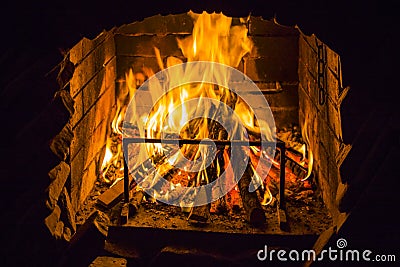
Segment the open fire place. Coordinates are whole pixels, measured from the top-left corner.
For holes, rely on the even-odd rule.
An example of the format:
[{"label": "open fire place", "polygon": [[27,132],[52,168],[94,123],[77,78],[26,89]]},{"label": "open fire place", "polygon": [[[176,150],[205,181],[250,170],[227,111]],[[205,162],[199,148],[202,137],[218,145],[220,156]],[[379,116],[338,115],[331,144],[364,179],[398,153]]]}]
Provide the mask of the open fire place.
[{"label": "open fire place", "polygon": [[[282,247],[312,247],[322,233],[330,232],[345,219],[346,214],[339,211],[342,184],[340,166],[351,148],[342,141],[340,106],[349,89],[342,87],[340,57],[315,36],[306,36],[299,28],[280,25],[275,21],[257,17],[233,18],[218,14],[188,12],[184,14],[152,17],[103,32],[92,40],[84,38],[66,54],[58,75],[60,89],[57,94],[71,112],[69,121],[49,146],[62,161],[48,173],[51,179],[46,204],[51,213],[44,222],[54,237],[74,244],[93,223],[105,237],[104,249],[110,254],[152,266],[165,261],[179,261],[176,257],[210,262],[214,264],[240,262],[250,258],[256,263],[255,253],[269,240]],[[235,88],[218,84],[197,82],[187,83],[185,77],[198,74],[183,66],[179,75],[168,74],[167,79],[154,79],[155,74],[181,65],[204,61],[223,64],[243,73],[259,90],[252,91],[242,85],[244,80],[234,80]],[[213,74],[219,82],[230,78],[215,65]],[[232,156],[244,154],[248,161],[233,161]],[[220,110],[232,110],[231,116],[221,116]],[[193,190],[211,183],[215,183],[211,189]],[[246,102],[246,95],[255,95],[256,101]],[[67,257],[63,260],[68,263],[75,257]],[[208,73],[194,69],[205,77]],[[227,189],[219,197],[218,190]]]}]

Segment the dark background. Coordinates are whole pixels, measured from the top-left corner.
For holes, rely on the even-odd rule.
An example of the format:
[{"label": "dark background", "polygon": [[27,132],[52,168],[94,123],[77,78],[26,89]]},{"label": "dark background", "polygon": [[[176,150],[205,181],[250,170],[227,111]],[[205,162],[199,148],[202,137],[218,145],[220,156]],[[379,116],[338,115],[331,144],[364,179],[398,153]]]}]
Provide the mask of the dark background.
[{"label": "dark background", "polygon": [[[396,1],[262,1],[243,2],[223,1],[161,1],[106,1],[90,2],[45,0],[41,1],[14,1],[1,4],[0,13],[1,36],[0,55],[0,117],[2,141],[0,145],[1,159],[0,167],[2,200],[2,231],[9,232],[8,239],[16,230],[15,221],[19,222],[22,215],[15,211],[22,205],[30,206],[22,200],[34,183],[24,179],[17,173],[25,168],[13,155],[13,149],[20,135],[51,99],[57,87],[45,79],[45,75],[63,59],[60,51],[71,49],[82,37],[93,38],[103,30],[140,20],[156,14],[175,14],[189,11],[223,12],[227,16],[242,17],[250,14],[268,19],[275,17],[281,25],[298,25],[305,34],[313,33],[341,56],[344,86],[350,85],[351,89],[342,106],[343,142],[353,144],[353,148],[343,166],[344,179],[362,175],[366,177],[357,181],[361,197],[357,208],[342,232],[349,242],[359,246],[379,248],[385,253],[396,253],[399,242],[399,225],[397,220],[399,187],[397,187],[399,139],[397,85],[398,23],[396,18],[400,9]],[[27,151],[33,149],[35,144],[24,146]],[[33,136],[39,142],[44,140],[39,136]]]},{"label": "dark background", "polygon": [[[243,1],[140,1],[136,0],[128,1],[59,1],[13,1],[2,6],[1,17],[2,33],[1,54],[11,54],[10,58],[26,57],[37,58],[53,53],[61,58],[58,49],[68,50],[83,37],[93,38],[103,30],[142,19],[157,14],[173,14],[186,12],[191,9],[196,12],[209,11],[221,12],[230,16],[246,16],[250,14],[268,19],[275,17],[281,25],[298,25],[305,34],[315,34],[342,57],[344,86],[350,85],[353,89],[346,100],[353,100],[351,109],[344,108],[344,118],[352,116],[351,123],[345,119],[343,123],[351,125],[349,130],[343,133],[353,139],[356,129],[353,119],[357,120],[360,114],[370,110],[375,103],[396,103],[394,83],[396,75],[395,56],[398,50],[395,35],[398,23],[396,17],[399,7],[396,1]],[[14,61],[0,66],[0,72],[2,77],[0,85],[6,84],[13,77],[7,73],[20,73],[25,66]]]}]

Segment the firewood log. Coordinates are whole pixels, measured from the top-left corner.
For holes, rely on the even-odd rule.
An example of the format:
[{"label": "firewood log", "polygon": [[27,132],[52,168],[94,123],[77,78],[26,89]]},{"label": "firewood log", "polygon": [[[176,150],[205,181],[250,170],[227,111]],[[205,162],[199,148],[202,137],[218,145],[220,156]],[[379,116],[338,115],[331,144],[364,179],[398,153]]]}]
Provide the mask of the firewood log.
[{"label": "firewood log", "polygon": [[243,206],[246,212],[246,218],[248,222],[255,226],[262,226],[266,221],[266,217],[263,209],[260,203],[256,192],[249,192],[249,186],[253,175],[253,171],[249,163],[247,166],[245,171],[238,183],[239,190]]}]

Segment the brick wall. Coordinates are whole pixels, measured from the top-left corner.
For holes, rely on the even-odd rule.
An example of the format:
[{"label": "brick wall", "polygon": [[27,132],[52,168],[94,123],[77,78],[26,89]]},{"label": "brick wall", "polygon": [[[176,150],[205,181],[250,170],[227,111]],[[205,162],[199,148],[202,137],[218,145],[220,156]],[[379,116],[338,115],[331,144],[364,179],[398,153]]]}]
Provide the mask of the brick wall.
[{"label": "brick wall", "polygon": [[[251,17],[247,23],[248,33],[255,45],[250,54],[244,57],[238,68],[254,81],[263,92],[270,106],[278,127],[282,127],[292,123],[298,123],[298,96],[297,92],[298,86],[298,41],[299,33],[297,29],[293,27],[282,26],[273,21],[263,19],[259,17]],[[176,42],[176,38],[182,38],[192,33],[193,21],[187,13],[178,15],[158,16],[148,18],[141,22],[136,22],[122,26],[116,30],[115,35],[117,66],[117,77],[123,80],[127,70],[132,67],[134,71],[140,72],[143,66],[151,67],[156,73],[159,69],[153,46],[159,49],[164,62],[168,56],[174,56],[185,60]],[[239,19],[233,18],[232,25],[239,24]]]},{"label": "brick wall", "polygon": [[[314,157],[314,164],[313,169],[318,178],[319,185],[325,203],[332,213],[336,226],[339,219],[341,218],[336,199],[337,191],[341,183],[340,166],[352,146],[343,143],[341,123],[340,105],[347,92],[348,88],[343,88],[340,58],[337,54],[324,44],[315,36],[307,36],[301,33],[299,40],[299,87],[298,91],[299,103],[299,121],[304,128],[304,122],[307,121],[306,131],[309,138],[309,144]],[[324,91],[320,96],[320,90]]]},{"label": "brick wall", "polygon": [[114,36],[113,29],[107,32],[103,32],[93,40],[83,39],[70,50],[70,60],[75,66],[74,74],[70,82],[70,94],[74,101],[75,112],[71,119],[71,125],[75,137],[70,147],[71,185],[71,201],[75,212],[79,210],[80,205],[91,191],[99,173],[99,165],[103,156],[106,139],[111,121],[115,112],[115,81],[116,65]]}]

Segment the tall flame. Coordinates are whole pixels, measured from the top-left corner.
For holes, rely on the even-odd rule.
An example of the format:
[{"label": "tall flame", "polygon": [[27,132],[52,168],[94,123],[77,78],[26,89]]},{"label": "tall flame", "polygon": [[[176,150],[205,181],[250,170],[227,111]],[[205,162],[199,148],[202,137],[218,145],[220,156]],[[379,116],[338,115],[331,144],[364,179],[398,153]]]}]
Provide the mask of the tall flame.
[{"label": "tall flame", "polygon": [[243,25],[231,26],[232,18],[226,16],[221,13],[215,13],[209,14],[205,12],[198,14],[189,11],[189,15],[193,18],[195,22],[192,35],[184,39],[178,39],[178,45],[181,49],[184,56],[187,58],[188,62],[195,61],[208,61],[221,63],[233,67],[238,67],[239,64],[244,55],[250,52],[253,46],[253,42],[247,37],[247,28]]},{"label": "tall flame", "polygon": [[[217,87],[211,84],[200,83],[174,87],[179,84],[183,75],[191,75],[182,69],[181,73],[173,74],[169,77],[170,87],[174,88],[157,101],[146,121],[146,138],[160,138],[161,131],[180,132],[182,138],[190,138],[188,133],[180,130],[188,123],[188,114],[206,118],[197,122],[198,129],[190,137],[198,139],[210,138],[209,122],[207,118],[213,118],[211,105],[209,109],[202,107],[208,103],[201,100],[205,98],[211,98],[234,107],[235,112],[247,127],[259,133],[259,128],[254,121],[254,114],[247,104],[226,88]],[[243,56],[251,51],[253,43],[247,36],[247,29],[245,25],[231,26],[232,18],[226,16],[221,13],[207,13],[197,14],[190,11],[189,15],[194,19],[194,26],[192,35],[182,39],[177,39],[178,45],[188,62],[199,61],[208,61],[220,63],[234,67],[238,66]],[[167,68],[184,62],[181,59],[174,57],[167,57]],[[214,73],[204,73],[204,75],[214,75],[218,81],[227,81],[227,73]],[[162,150],[159,144],[148,145],[149,153],[160,152]],[[159,49],[155,48],[155,54],[161,69],[165,69]],[[187,100],[198,98],[198,104],[194,105]],[[154,94],[158,93],[153,88],[158,87],[156,84],[150,91]],[[197,157],[207,152],[203,150],[199,153],[195,153]],[[190,150],[185,144],[182,150]],[[217,135],[211,139],[219,139]]]}]

